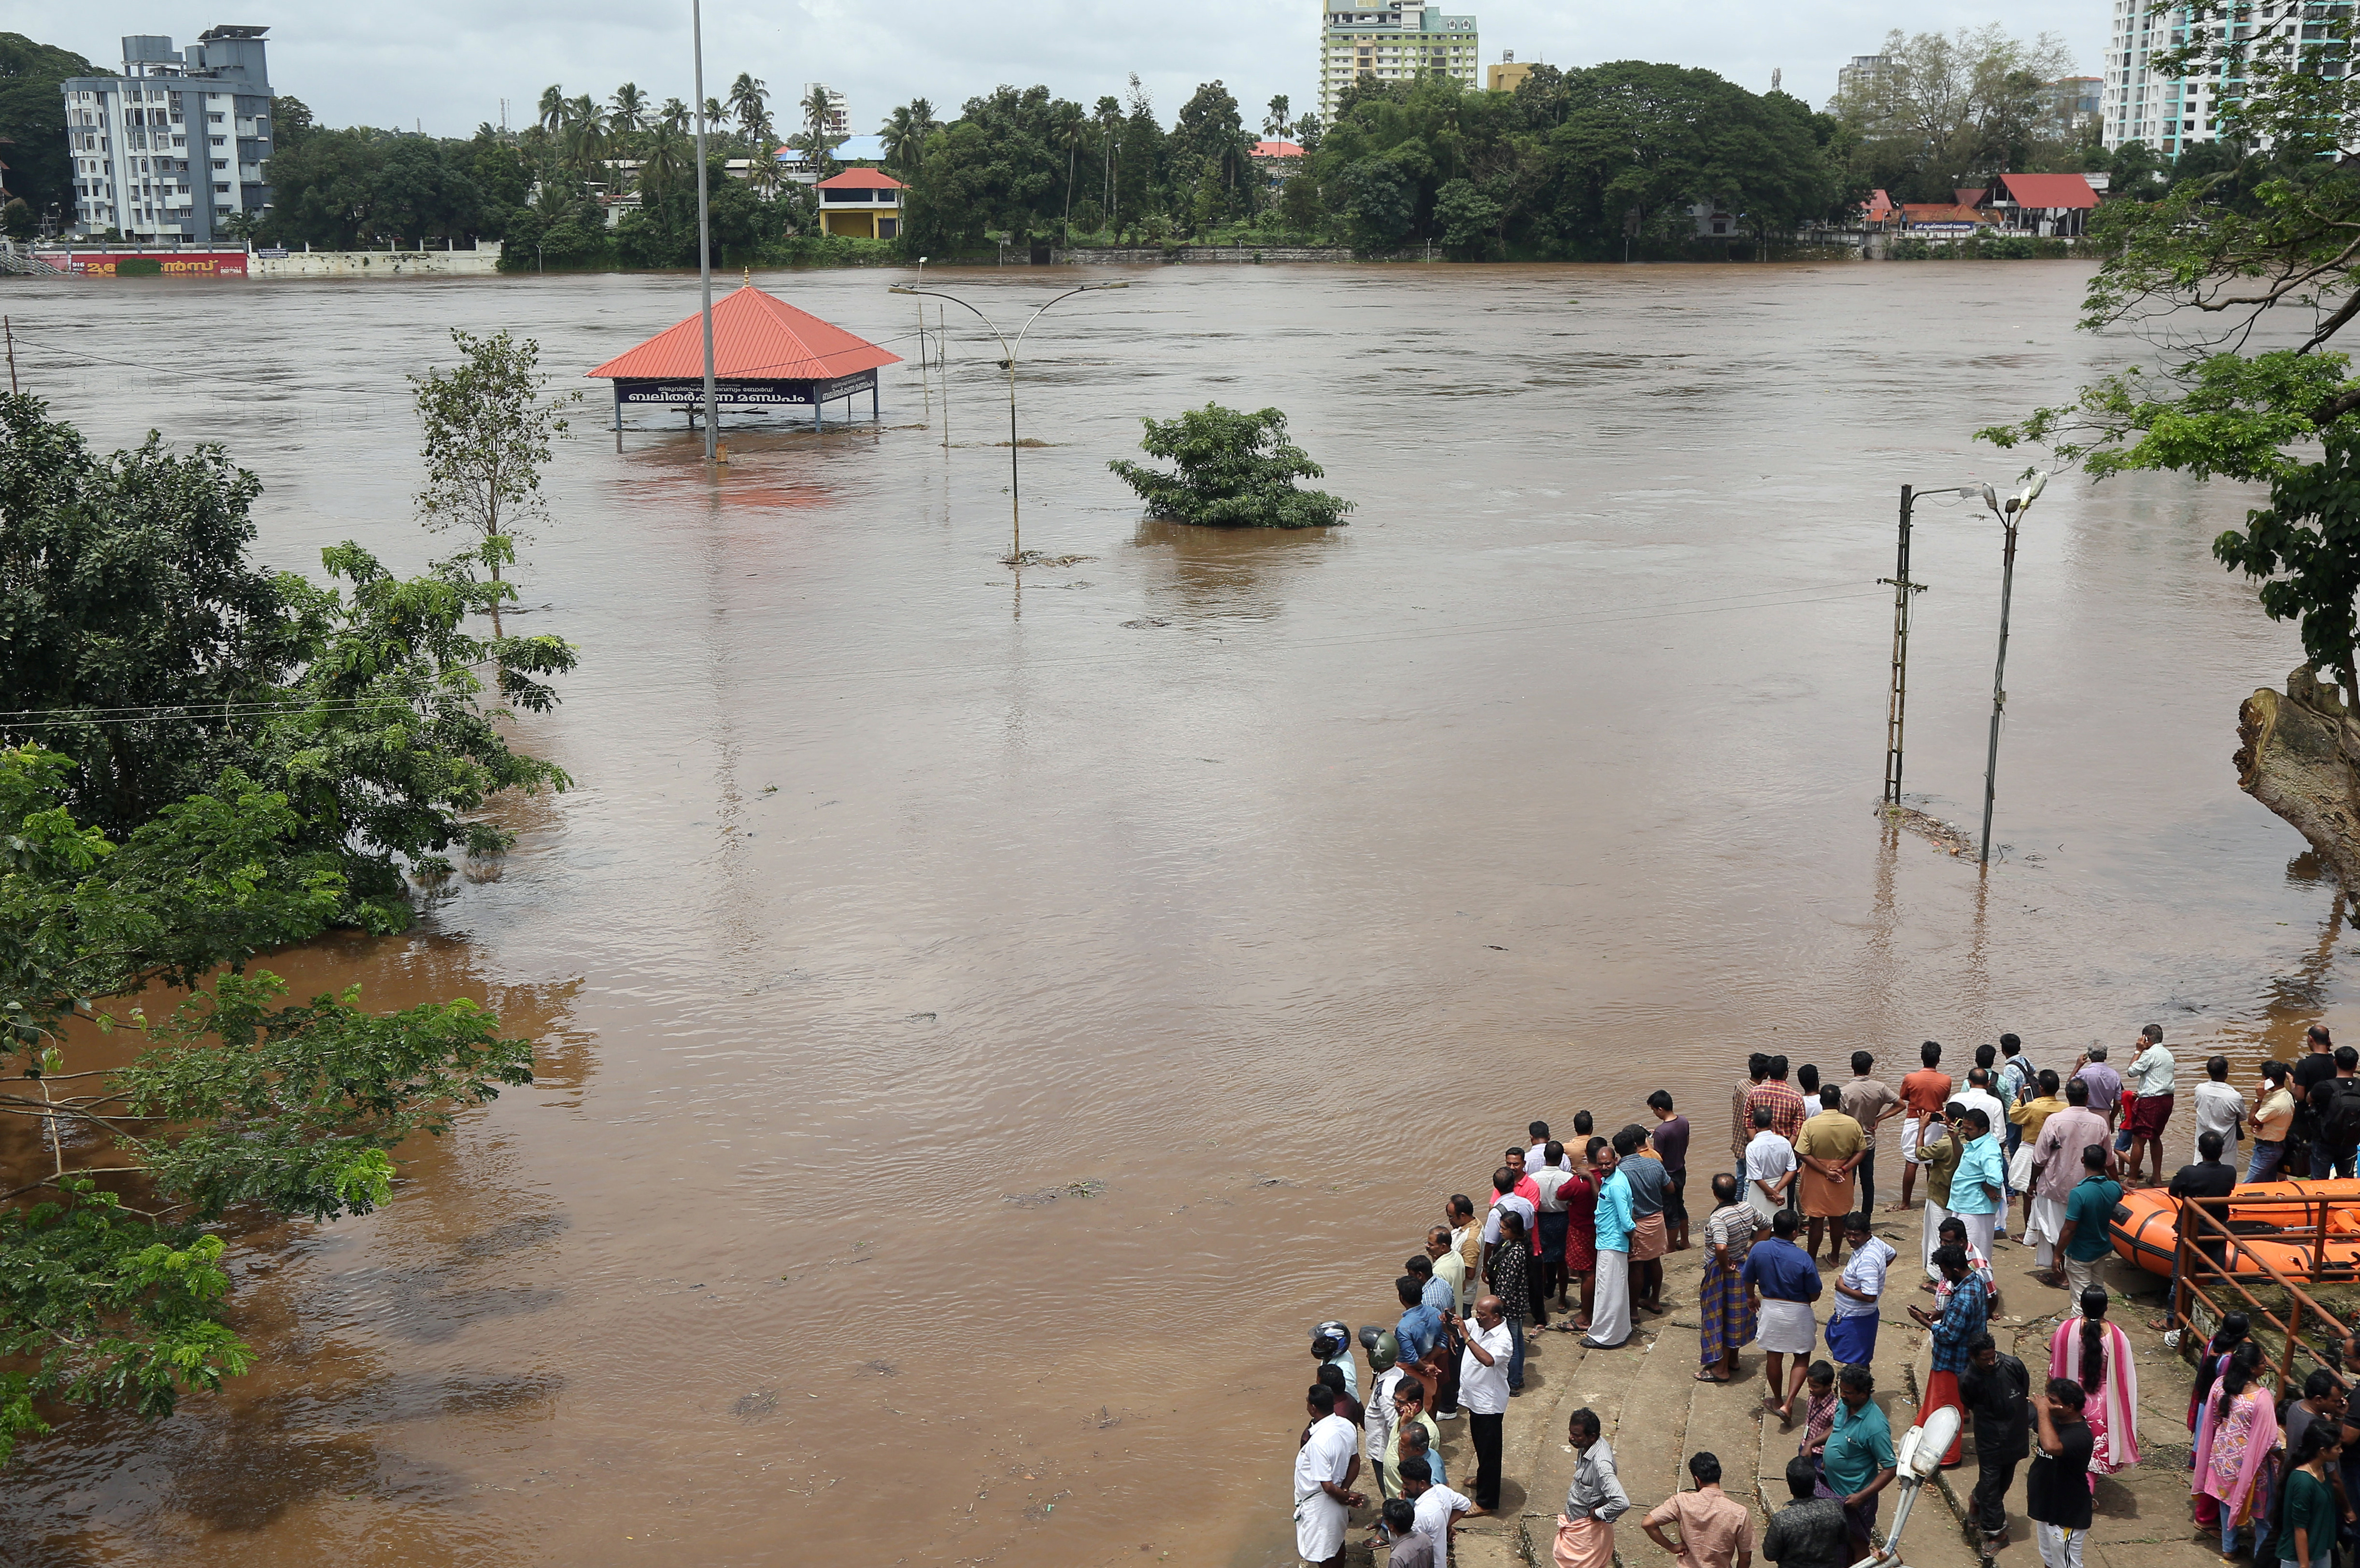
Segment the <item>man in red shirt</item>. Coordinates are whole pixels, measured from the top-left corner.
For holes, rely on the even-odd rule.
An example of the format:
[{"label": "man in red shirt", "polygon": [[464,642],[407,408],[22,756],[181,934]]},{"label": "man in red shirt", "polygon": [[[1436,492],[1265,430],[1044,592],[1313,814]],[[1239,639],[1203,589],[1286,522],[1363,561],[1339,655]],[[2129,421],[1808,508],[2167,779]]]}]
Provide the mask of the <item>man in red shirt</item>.
[{"label": "man in red shirt", "polygon": [[1747,1113],[1749,1121],[1754,1107],[1768,1105],[1772,1113],[1771,1129],[1791,1142],[1797,1135],[1808,1115],[1802,1094],[1787,1082],[1789,1067],[1787,1057],[1774,1054],[1769,1061],[1767,1080],[1752,1090],[1747,1097]]},{"label": "man in red shirt", "polygon": [[1916,1169],[1919,1163],[1918,1146],[1929,1118],[1940,1114],[1950,1096],[1952,1082],[1950,1076],[1939,1071],[1941,1049],[1938,1042],[1928,1040],[1921,1047],[1922,1069],[1904,1076],[1900,1091],[1904,1110],[1902,1138],[1902,1189],[1900,1201],[1887,1212],[1903,1213],[1911,1209]]}]

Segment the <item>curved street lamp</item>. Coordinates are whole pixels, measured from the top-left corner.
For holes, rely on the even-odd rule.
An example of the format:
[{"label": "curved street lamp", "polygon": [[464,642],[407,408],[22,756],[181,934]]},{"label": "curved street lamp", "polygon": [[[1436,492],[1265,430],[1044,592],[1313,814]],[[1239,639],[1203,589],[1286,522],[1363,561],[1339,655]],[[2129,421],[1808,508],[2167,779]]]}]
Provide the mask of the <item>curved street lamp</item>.
[{"label": "curved street lamp", "polygon": [[995,324],[976,307],[957,296],[900,285],[890,286],[890,293],[930,297],[961,304],[993,332],[1004,351],[1000,365],[1007,374],[1010,408],[1011,523],[1011,551],[1007,563],[1021,567],[1021,501],[1018,480],[1017,409],[1015,368],[1017,351],[1031,327],[1050,307],[1077,293],[1128,289],[1128,281],[1080,285],[1056,295],[1036,309],[1011,343]]},{"label": "curved street lamp", "polygon": [[1981,486],[1980,495],[1985,505],[2002,521],[2005,530],[2003,589],[1989,743],[1980,855],[1980,865],[1989,865],[1995,786],[1996,760],[2001,722],[2005,700],[2004,683],[2013,576],[2017,543],[2017,529],[2027,508],[2041,494],[2049,475],[2046,471],[2033,471],[2023,489],[2002,504],[1990,485]]}]

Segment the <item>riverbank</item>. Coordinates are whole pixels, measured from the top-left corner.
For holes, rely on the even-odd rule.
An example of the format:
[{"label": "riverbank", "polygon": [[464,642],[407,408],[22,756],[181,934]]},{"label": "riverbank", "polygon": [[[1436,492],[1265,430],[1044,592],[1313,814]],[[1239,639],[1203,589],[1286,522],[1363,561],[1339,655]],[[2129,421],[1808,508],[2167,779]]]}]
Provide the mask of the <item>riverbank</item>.
[{"label": "riverbank", "polygon": [[[1578,1334],[1542,1334],[1528,1356],[1526,1392],[1506,1412],[1501,1512],[1460,1527],[1451,1561],[1467,1568],[1546,1568],[1575,1457],[1566,1439],[1568,1416],[1585,1406],[1599,1415],[1633,1509],[1616,1527],[1616,1553],[1622,1568],[1676,1568],[1638,1527],[1641,1517],[1677,1488],[1689,1487],[1685,1460],[1700,1450],[1721,1458],[1724,1488],[1754,1508],[1757,1535],[1789,1497],[1783,1473],[1801,1437],[1761,1413],[1763,1353],[1750,1345],[1740,1356],[1740,1378],[1727,1386],[1699,1382],[1697,1290],[1704,1251],[1697,1247],[1665,1258],[1666,1314],[1642,1319],[1622,1350],[1588,1350]],[[2192,1376],[2185,1361],[2146,1324],[2162,1301],[2161,1282],[2108,1258],[2099,1275],[2116,1301],[2109,1315],[2130,1337],[2139,1375],[2142,1464],[2098,1483],[2084,1568],[2222,1568],[2223,1560],[2190,1521],[2185,1407]],[[1995,1552],[1984,1552],[1965,1512],[1977,1460],[1970,1430],[1963,1462],[1919,1502],[1901,1541],[1909,1568],[2041,1568],[2019,1470],[2009,1497],[2010,1541]],[[1919,1289],[1918,1218],[1879,1216],[1875,1229],[1902,1254],[1891,1269],[1874,1358],[1875,1397],[1897,1440],[1913,1423],[1931,1365],[1927,1334],[1905,1310],[1931,1301]],[[2032,1279],[2030,1249],[2002,1243],[1993,1262],[2005,1309],[1990,1327],[2002,1350],[2021,1357],[2036,1382],[2046,1377],[2049,1340],[2066,1308],[2065,1293]],[[1455,1490],[1470,1486],[1475,1464],[1463,1420],[1442,1423],[1447,1470]],[[1370,1551],[1359,1514],[1348,1564],[1383,1564],[1386,1553]],[[1889,1487],[1878,1512],[1880,1531],[1893,1524],[1896,1493]]]}]

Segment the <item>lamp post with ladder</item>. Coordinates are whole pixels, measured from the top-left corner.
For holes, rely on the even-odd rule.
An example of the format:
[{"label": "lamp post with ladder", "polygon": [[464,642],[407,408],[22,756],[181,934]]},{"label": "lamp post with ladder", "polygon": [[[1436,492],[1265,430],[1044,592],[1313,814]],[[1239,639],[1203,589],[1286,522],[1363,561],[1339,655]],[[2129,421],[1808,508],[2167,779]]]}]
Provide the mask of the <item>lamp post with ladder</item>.
[{"label": "lamp post with ladder", "polygon": [[1910,578],[1914,504],[1928,495],[1954,495],[1980,499],[2005,528],[2002,601],[1993,708],[1988,746],[1984,807],[1979,863],[1988,865],[1994,799],[1998,732],[2005,703],[2004,679],[2018,527],[2024,513],[2046,485],[2046,473],[2035,473],[2024,489],[2003,504],[1990,485],[1977,484],[1930,491],[1901,486],[1895,577],[1878,580],[1896,588],[1894,638],[1891,660],[1884,802],[1887,811],[1901,807],[1906,716],[1907,653],[1913,598],[1928,586]]}]

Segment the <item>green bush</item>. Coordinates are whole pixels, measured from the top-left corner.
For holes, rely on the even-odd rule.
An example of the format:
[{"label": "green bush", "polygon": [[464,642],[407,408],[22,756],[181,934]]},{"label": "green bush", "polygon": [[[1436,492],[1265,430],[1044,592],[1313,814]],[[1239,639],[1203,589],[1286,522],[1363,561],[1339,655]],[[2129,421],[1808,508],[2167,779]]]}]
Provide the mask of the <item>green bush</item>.
[{"label": "green bush", "polygon": [[160,277],[163,269],[160,259],[149,256],[134,256],[123,259],[115,264],[114,271],[115,277]]},{"label": "green bush", "polygon": [[1151,517],[1200,526],[1296,528],[1338,526],[1353,504],[1323,493],[1297,489],[1295,479],[1324,477],[1324,471],[1285,438],[1286,416],[1274,408],[1249,414],[1210,403],[1167,421],[1142,419],[1146,431],[1141,449],[1150,456],[1174,461],[1178,471],[1174,474],[1120,459],[1108,465],[1141,495]]}]

